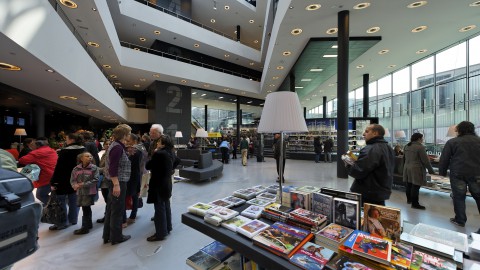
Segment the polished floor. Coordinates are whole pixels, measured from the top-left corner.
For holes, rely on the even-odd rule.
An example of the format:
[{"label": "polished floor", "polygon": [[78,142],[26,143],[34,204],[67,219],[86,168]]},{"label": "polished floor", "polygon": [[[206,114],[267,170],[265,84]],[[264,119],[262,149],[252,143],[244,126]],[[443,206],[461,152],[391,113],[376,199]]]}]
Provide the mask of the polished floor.
[{"label": "polished floor", "polygon": [[[61,231],[48,231],[49,224],[40,224],[39,241],[40,249],[29,257],[15,264],[13,269],[62,269],[166,269],[192,269],[185,264],[185,259],[213,240],[208,237],[181,223],[181,214],[185,212],[188,206],[198,202],[207,202],[230,195],[234,190],[261,184],[266,186],[276,182],[275,160],[266,157],[265,162],[257,163],[256,159],[250,158],[247,166],[242,166],[240,159],[234,160],[224,166],[223,176],[203,183],[179,182],[174,184],[172,202],[173,230],[166,240],[153,243],[147,242],[146,238],[154,232],[153,222],[149,220],[153,215],[153,205],[145,205],[139,212],[137,222],[124,229],[124,233],[133,236],[129,241],[113,246],[109,244],[105,245],[101,239],[103,224],[96,224],[89,234],[80,236],[73,235],[73,231],[80,226],[73,226]],[[427,207],[426,211],[412,209],[406,202],[404,190],[395,189],[387,206],[402,208],[402,219],[414,223],[421,222],[469,234],[479,228],[480,220],[476,205],[471,197],[467,198],[467,213],[469,220],[464,228],[458,227],[449,222],[449,218],[453,216],[453,205],[448,193],[421,189],[420,202]],[[298,186],[310,185],[348,190],[353,179],[336,179],[336,163],[315,163],[311,161],[287,160],[285,175],[286,183]],[[95,220],[103,215],[104,204],[101,198],[93,208],[93,214]]]}]

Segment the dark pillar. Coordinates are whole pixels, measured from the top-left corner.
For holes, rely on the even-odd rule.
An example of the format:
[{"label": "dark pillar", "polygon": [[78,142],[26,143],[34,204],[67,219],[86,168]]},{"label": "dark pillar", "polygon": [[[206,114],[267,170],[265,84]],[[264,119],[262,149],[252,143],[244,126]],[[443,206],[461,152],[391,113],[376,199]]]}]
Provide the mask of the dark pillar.
[{"label": "dark pillar", "polygon": [[323,118],[327,118],[327,96],[323,96]]},{"label": "dark pillar", "polygon": [[34,120],[36,131],[36,136],[29,136],[32,137],[45,137],[45,107],[42,105],[36,105],[34,110],[35,118],[35,122]]},{"label": "dark pillar", "polygon": [[241,109],[239,111],[240,118],[239,116],[239,127],[240,129],[243,123],[243,113]]},{"label": "dark pillar", "polygon": [[307,109],[308,108],[304,107],[303,110],[304,119],[306,119]]},{"label": "dark pillar", "polygon": [[295,74],[292,72],[290,72],[289,80],[290,86],[290,90],[291,92],[295,92],[296,91],[295,88]]},{"label": "dark pillar", "polygon": [[208,132],[208,125],[207,127],[208,123],[208,105],[204,105],[206,106],[203,108],[205,108],[204,123],[204,127],[207,132]]},{"label": "dark pillar", "polygon": [[368,117],[369,111],[369,74],[363,74],[363,116],[364,118]]},{"label": "dark pillar", "polygon": [[236,32],[237,32],[236,35],[236,41],[240,41],[240,29],[241,31],[240,25],[237,25],[236,28],[237,29]]},{"label": "dark pillar", "polygon": [[237,117],[236,133],[237,143],[239,146],[240,140],[240,136],[241,118],[240,100],[240,99],[237,95],[236,100],[236,112]]},{"label": "dark pillar", "polygon": [[338,98],[337,115],[338,122],[337,139],[337,178],[348,178],[348,174],[343,162],[340,157],[348,151],[348,85],[349,45],[349,10],[345,10],[338,13],[338,47],[337,70],[337,94]]}]

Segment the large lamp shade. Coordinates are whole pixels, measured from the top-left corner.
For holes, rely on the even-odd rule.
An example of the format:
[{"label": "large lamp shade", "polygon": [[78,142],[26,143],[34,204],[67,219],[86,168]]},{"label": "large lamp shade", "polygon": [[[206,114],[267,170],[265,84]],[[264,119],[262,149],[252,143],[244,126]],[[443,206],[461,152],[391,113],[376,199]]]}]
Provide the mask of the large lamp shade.
[{"label": "large lamp shade", "polygon": [[456,125],[453,125],[449,127],[447,133],[446,137],[453,138],[453,137],[457,137],[458,134],[456,129]]},{"label": "large lamp shade", "polygon": [[25,129],[21,128],[17,128],[15,131],[14,135],[17,136],[26,136],[27,134]]},{"label": "large lamp shade", "polygon": [[405,131],[401,130],[396,130],[394,134],[395,138],[406,138],[406,136]]},{"label": "large lamp shade", "polygon": [[292,92],[281,91],[279,92],[271,93],[267,95],[265,103],[258,128],[258,133],[268,133],[301,132],[308,132],[305,120],[303,116],[303,111],[296,93]]},{"label": "large lamp shade", "polygon": [[175,138],[183,138],[183,135],[181,131],[176,131],[175,136]]},{"label": "large lamp shade", "polygon": [[196,137],[201,138],[206,138],[208,137],[208,133],[205,129],[201,128],[197,129],[196,133]]}]

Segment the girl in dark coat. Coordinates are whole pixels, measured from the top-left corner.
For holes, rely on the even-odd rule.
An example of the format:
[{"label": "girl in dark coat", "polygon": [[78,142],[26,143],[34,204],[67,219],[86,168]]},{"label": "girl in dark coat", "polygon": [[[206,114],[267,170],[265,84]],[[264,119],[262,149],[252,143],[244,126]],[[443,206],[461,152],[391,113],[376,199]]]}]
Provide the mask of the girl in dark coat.
[{"label": "girl in dark coat", "polygon": [[147,203],[154,204],[155,213],[154,216],[154,220],[156,233],[146,239],[149,241],[160,241],[165,239],[172,229],[170,201],[172,190],[172,175],[176,166],[177,160],[173,151],[174,145],[172,139],[167,135],[161,135],[157,144],[157,148],[152,157],[146,164],[146,169],[151,171],[151,175],[148,192]]}]

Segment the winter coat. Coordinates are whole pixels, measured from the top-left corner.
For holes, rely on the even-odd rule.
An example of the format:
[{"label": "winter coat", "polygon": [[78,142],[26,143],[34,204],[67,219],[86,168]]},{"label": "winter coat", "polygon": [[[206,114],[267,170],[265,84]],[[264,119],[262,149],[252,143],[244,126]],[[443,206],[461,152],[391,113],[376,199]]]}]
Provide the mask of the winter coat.
[{"label": "winter coat", "polygon": [[328,140],[324,141],[324,151],[327,152],[332,152],[332,151],[334,144],[332,139],[326,139]]},{"label": "winter coat", "polygon": [[72,169],[70,183],[72,186],[77,183],[83,183],[83,186],[77,190],[77,195],[81,196],[86,195],[93,195],[97,194],[97,184],[99,177],[99,170],[97,166],[91,163],[84,167],[81,163]]},{"label": "winter coat", "polygon": [[33,182],[34,187],[38,188],[49,184],[54,172],[57,162],[58,156],[56,151],[47,145],[38,148],[30,152],[24,156],[19,159],[19,164],[25,166],[29,164],[35,164],[39,166],[40,170],[39,179]]},{"label": "winter coat", "polygon": [[89,141],[84,144],[86,151],[90,153],[92,155],[95,162],[95,165],[99,166],[100,162],[99,153],[98,148],[95,142],[96,141]]},{"label": "winter coat", "polygon": [[322,153],[322,145],[321,141],[317,138],[315,139],[314,140],[314,151],[317,155],[318,154]]},{"label": "winter coat", "polygon": [[426,169],[428,169],[429,173],[435,173],[429,161],[425,147],[421,143],[417,142],[412,142],[411,145],[405,146],[403,160],[404,160],[403,175],[403,181],[409,183],[420,186],[426,185]]},{"label": "winter coat", "polygon": [[142,152],[138,150],[138,149],[134,147],[133,153],[128,156],[129,159],[131,164],[131,172],[129,181],[127,183],[127,193],[125,194],[132,196],[139,193],[140,191],[140,184],[141,178],[143,174],[143,170],[141,169],[142,157]]},{"label": "winter coat", "polygon": [[173,169],[173,162],[175,157],[173,152],[162,149],[154,152],[151,158],[146,164],[146,169],[151,171],[151,176],[149,184],[148,194],[147,201],[149,204],[158,202],[159,196],[162,200],[166,200],[170,199],[172,192],[172,179],[171,177]]},{"label": "winter coat", "polygon": [[[274,157],[275,159],[279,159],[280,157],[280,138],[278,138],[275,142],[273,146],[274,153]],[[283,159],[286,159],[286,151],[287,145],[285,141],[283,143]]]},{"label": "winter coat", "polygon": [[360,153],[357,161],[355,161],[354,165],[348,165],[347,168],[348,174],[355,179],[350,189],[352,192],[356,192],[362,194],[362,197],[371,201],[383,201],[390,198],[393,181],[394,163],[395,155],[393,150],[383,138],[384,137],[374,137],[368,141],[366,146],[360,150]]},{"label": "winter coat", "polygon": [[63,148],[58,152],[58,156],[57,163],[55,167],[54,172],[50,181],[51,186],[56,187],[56,193],[59,195],[71,194],[75,193],[70,183],[71,173],[73,169],[77,164],[77,156],[81,153],[85,152],[85,147],[82,145],[74,144],[70,144]]},{"label": "winter coat", "polygon": [[0,149],[0,164],[2,168],[8,170],[12,171],[17,172],[17,166],[16,161],[13,155],[5,150],[4,149]]},{"label": "winter coat", "polygon": [[465,134],[448,140],[443,149],[440,157],[439,166],[439,174],[443,176],[447,176],[447,170],[450,169],[450,173],[467,177],[476,176],[480,176],[480,157],[479,153],[480,147],[480,137],[474,134]]}]

